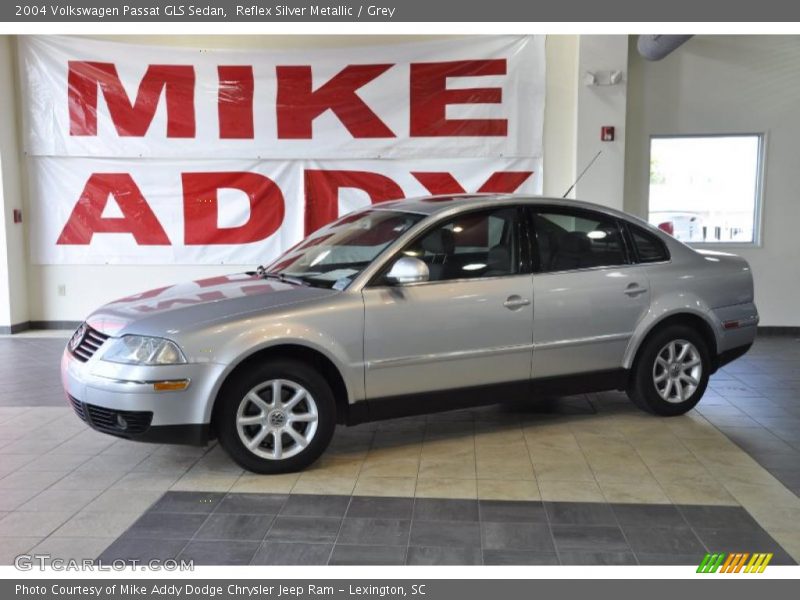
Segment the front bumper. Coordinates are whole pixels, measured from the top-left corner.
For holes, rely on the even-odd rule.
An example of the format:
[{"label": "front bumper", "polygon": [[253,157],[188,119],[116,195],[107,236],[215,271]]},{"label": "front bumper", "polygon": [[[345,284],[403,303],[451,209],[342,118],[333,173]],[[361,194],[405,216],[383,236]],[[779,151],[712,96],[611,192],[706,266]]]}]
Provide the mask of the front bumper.
[{"label": "front bumper", "polygon": [[[61,363],[62,384],[69,402],[79,417],[96,430],[128,439],[162,443],[205,444],[209,438],[211,410],[216,391],[216,385],[225,367],[216,363],[175,365],[151,367],[117,364],[100,361],[96,355],[84,363],[65,350]],[[189,380],[188,388],[180,391],[154,391],[153,381]]]}]

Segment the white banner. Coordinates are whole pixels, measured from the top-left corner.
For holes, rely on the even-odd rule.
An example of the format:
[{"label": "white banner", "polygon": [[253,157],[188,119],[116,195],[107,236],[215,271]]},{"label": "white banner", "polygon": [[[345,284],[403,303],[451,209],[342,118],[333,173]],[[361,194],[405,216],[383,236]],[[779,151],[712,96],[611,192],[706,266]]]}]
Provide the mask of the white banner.
[{"label": "white banner", "polygon": [[544,36],[488,36],[429,42],[341,48],[278,50],[202,50],[134,45],[66,37],[21,37],[19,45],[25,104],[28,108],[25,145],[28,155],[118,157],[321,159],[358,158],[540,156],[544,98]]},{"label": "white banner", "polygon": [[25,114],[25,147],[29,158],[32,261],[39,264],[254,264],[268,262],[310,232],[354,208],[391,199],[429,194],[467,192],[541,193],[542,127],[544,100],[544,39],[536,36],[484,36],[432,42],[311,50],[200,50],[132,45],[65,37],[23,37],[19,44]]}]

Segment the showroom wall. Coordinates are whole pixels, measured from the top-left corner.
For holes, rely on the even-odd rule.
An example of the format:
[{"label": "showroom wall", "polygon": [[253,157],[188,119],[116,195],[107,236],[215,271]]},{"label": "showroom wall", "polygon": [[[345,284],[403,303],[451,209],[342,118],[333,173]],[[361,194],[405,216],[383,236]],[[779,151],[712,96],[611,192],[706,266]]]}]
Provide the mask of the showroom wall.
[{"label": "showroom wall", "polygon": [[749,261],[753,269],[756,287],[756,299],[764,326],[800,326],[800,312],[797,308],[800,297],[800,243],[798,233],[800,218],[800,156],[798,145],[800,138],[800,38],[780,36],[697,36],[662,61],[648,62],[637,55],[634,44],[630,48],[629,68],[625,184],[625,210],[646,217],[649,180],[649,136],[657,134],[766,133],[766,151],[761,246],[730,248]]},{"label": "showroom wall", "polygon": [[[15,302],[16,311],[10,323],[16,324],[28,321],[49,323],[79,320],[98,305],[122,296],[166,284],[242,270],[242,266],[228,265],[190,266],[30,265],[27,244],[21,241],[9,248],[12,253],[8,264],[18,264],[26,271],[28,301]],[[547,90],[544,135],[544,194],[561,196],[574,179],[576,158],[577,95],[579,36],[549,36],[547,40]],[[295,48],[353,46],[375,44],[406,43],[434,38],[429,36],[185,36],[94,36],[98,38],[137,44],[227,48]],[[25,176],[15,166],[4,173],[4,181],[16,188],[23,186]],[[15,60],[13,56],[0,54],[1,69],[9,69]],[[0,327],[9,325],[0,311]],[[25,286],[17,282],[13,287],[25,292]],[[8,37],[3,39],[3,44],[13,46]],[[22,227],[16,230],[22,236]]]},{"label": "showroom wall", "polygon": [[19,119],[14,119],[12,115],[18,115],[15,79],[13,38],[6,36],[0,36],[0,110],[4,112],[3,125],[0,129],[0,205],[3,209],[0,213],[0,327],[28,321],[26,273],[26,249],[23,225],[13,223],[13,209],[22,209],[24,193],[18,138]]}]

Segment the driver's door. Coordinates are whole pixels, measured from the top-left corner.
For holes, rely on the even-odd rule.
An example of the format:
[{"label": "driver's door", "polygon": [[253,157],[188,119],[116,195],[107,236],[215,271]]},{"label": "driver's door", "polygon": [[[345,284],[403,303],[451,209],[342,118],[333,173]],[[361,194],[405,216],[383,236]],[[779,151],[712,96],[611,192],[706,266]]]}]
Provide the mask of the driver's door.
[{"label": "driver's door", "polygon": [[507,206],[459,215],[425,232],[397,256],[416,256],[428,264],[430,272],[429,282],[393,286],[380,279],[363,290],[365,313],[365,380],[367,397],[374,400],[437,390],[468,388],[503,382],[527,382],[530,376],[532,352],[532,278],[520,239],[523,233],[518,207]]}]

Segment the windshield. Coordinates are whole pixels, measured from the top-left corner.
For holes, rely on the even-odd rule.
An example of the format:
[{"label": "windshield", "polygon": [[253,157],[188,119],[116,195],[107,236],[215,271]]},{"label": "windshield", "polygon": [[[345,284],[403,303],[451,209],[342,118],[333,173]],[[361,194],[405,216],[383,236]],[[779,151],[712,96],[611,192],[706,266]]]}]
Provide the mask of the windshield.
[{"label": "windshield", "polygon": [[337,289],[343,289],[388,246],[425,216],[417,214],[384,210],[368,210],[347,215],[316,232],[288,251],[266,268],[266,272],[300,279],[312,285]]}]

